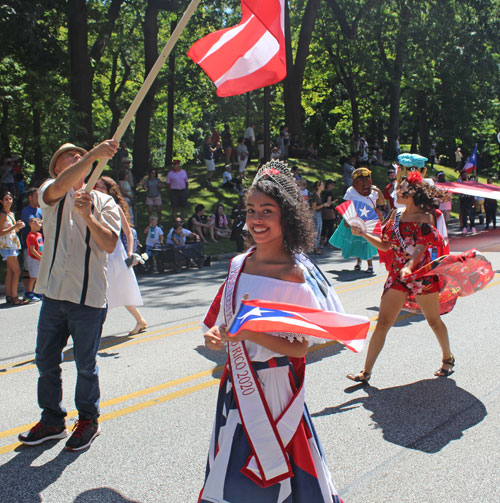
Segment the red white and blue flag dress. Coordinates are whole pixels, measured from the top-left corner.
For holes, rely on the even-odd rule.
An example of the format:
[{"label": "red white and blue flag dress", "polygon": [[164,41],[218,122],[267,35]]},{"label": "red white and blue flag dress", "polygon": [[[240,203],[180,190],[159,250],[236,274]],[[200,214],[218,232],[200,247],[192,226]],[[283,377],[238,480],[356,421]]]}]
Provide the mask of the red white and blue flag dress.
[{"label": "red white and blue flag dress", "polygon": [[[304,401],[304,381],[305,359],[289,358],[249,341],[228,344],[228,362],[221,379],[214,425],[210,445],[204,485],[198,503],[341,503],[326,463],[324,454]],[[248,253],[234,258],[228,276],[204,319],[205,328],[229,322],[228,317],[234,314],[239,303],[246,298],[290,303],[332,311],[343,312],[340,301],[320,271],[303,255],[295,257],[307,281],[300,283],[241,273]],[[307,336],[289,333],[274,333],[276,337],[302,338]]]}]

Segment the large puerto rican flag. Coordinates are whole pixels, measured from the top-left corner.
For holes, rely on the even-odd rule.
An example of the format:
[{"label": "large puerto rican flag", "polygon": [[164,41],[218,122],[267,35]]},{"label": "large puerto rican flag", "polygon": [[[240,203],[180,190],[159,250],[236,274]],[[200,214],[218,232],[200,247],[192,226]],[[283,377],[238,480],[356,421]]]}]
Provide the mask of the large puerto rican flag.
[{"label": "large puerto rican flag", "polygon": [[370,324],[367,317],[327,311],[291,304],[260,300],[243,300],[228,329],[229,335],[235,335],[240,331],[244,329],[260,332],[279,332],[292,333],[339,341],[354,352],[359,352],[364,346]]},{"label": "large puerto rican flag", "polygon": [[216,31],[195,42],[188,52],[188,56],[196,63],[200,65],[217,87],[217,95],[222,97],[236,95],[260,88],[279,82],[286,77],[286,63],[284,25],[284,0],[241,0],[242,17],[241,21],[237,26]]},{"label": "large puerto rican flag", "polygon": [[435,185],[440,188],[445,189],[453,193],[459,193],[482,198],[486,198],[500,200],[500,187],[492,184],[485,184],[474,181],[466,181],[464,182],[450,182],[436,183]]}]

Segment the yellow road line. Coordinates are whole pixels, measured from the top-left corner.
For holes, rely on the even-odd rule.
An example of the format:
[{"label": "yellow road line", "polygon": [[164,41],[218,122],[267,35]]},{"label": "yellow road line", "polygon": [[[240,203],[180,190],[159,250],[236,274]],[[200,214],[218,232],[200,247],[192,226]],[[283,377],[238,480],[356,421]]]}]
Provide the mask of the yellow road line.
[{"label": "yellow road line", "polygon": [[[335,291],[338,293],[349,292],[347,291],[355,290],[361,288],[365,286],[369,286],[380,283],[385,282],[387,275],[379,276],[375,278],[368,280],[362,281],[361,283],[357,283],[353,285],[347,285],[339,287],[335,286]],[[335,282],[336,286],[340,282]]]},{"label": "yellow road line", "polygon": [[[220,379],[212,379],[212,380],[161,396],[147,401],[112,412],[100,416],[99,421],[100,423],[139,411],[186,395],[217,385],[220,381]],[[13,451],[19,446],[24,445],[20,442],[17,442],[0,447],[0,454],[5,454]]]},{"label": "yellow road line", "polygon": [[[177,328],[190,328],[194,329],[201,325],[198,321],[187,324],[180,325],[166,329],[166,331],[158,330],[139,334],[132,339],[122,343],[111,342],[102,344],[99,349],[99,352],[111,348],[117,348],[125,346],[138,344],[144,342],[148,342],[151,340],[155,340],[166,337],[188,332],[184,330],[179,330],[172,332],[171,331]],[[35,359],[31,359],[20,362],[16,362],[9,365],[0,366],[0,377],[6,375],[22,371],[36,368],[36,365],[32,363]],[[72,351],[72,347],[69,347],[68,350],[71,355]],[[152,334],[159,334],[153,337],[148,337]],[[5,369],[8,369],[2,373],[1,371]],[[124,338],[129,336],[123,336]]]}]

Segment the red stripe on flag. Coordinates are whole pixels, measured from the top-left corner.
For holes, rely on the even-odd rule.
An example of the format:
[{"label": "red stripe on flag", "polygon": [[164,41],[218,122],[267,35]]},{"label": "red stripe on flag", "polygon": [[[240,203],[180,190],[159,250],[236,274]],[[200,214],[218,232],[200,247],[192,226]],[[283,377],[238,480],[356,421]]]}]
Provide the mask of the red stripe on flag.
[{"label": "red stripe on flag", "polygon": [[283,0],[243,0],[241,4],[242,10],[242,20],[237,26],[224,29],[208,35],[194,44],[188,52],[188,56],[196,63],[200,65],[217,87],[217,95],[222,96],[236,95],[278,82],[286,76],[286,60],[283,25],[284,21],[284,5]]}]

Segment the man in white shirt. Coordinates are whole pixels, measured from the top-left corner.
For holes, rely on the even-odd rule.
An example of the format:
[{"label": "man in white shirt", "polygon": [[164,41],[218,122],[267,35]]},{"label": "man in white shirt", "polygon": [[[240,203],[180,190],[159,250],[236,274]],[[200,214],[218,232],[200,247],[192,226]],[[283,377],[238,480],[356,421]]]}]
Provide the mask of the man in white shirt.
[{"label": "man in white shirt", "polygon": [[252,123],[247,127],[244,134],[245,144],[247,146],[248,152],[248,161],[249,159],[250,161],[253,156],[253,152],[255,141],[255,134],[254,129],[255,125],[256,124]]},{"label": "man in white shirt", "polygon": [[96,191],[84,192],[84,182],[95,160],[112,158],[118,148],[115,140],[106,140],[88,152],[80,147],[67,143],[57,150],[50,161],[49,172],[52,178],[43,183],[39,190],[39,201],[43,214],[45,243],[35,292],[44,295],[39,317],[35,359],[39,374],[38,385],[38,403],[42,410],[41,419],[29,432],[19,435],[19,440],[26,445],[38,445],[50,439],[60,439],[68,436],[65,424],[66,411],[62,405],[61,354],[70,334],[73,340],[74,357],[77,370],[75,401],[79,416],[72,435],[66,444],[66,450],[78,451],[88,447],[100,432],[98,423],[100,394],[96,358],[107,309],[106,291],[107,287],[106,273],[107,255],[114,251],[120,232],[120,214],[112,197]]}]

